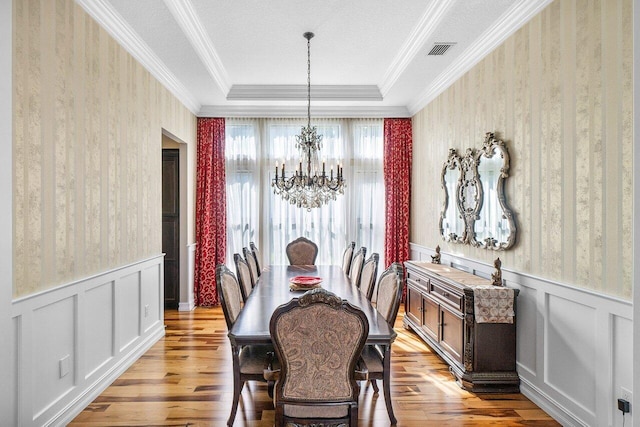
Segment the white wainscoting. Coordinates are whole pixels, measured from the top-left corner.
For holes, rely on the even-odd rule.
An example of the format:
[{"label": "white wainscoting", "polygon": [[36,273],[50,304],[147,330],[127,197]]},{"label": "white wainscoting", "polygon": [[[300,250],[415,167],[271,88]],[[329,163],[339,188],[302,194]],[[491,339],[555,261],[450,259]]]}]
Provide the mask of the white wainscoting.
[{"label": "white wainscoting", "polygon": [[[553,417],[564,426],[622,426],[622,414],[617,408],[617,400],[621,395],[621,387],[632,392],[633,352],[633,342],[632,303],[610,296],[509,270],[508,266],[502,265],[502,277],[506,286],[521,289],[517,301],[517,368],[521,381],[521,392]],[[494,266],[442,252],[442,263],[488,278],[494,271]],[[411,243],[411,260],[430,260],[435,250]],[[631,413],[626,415],[625,425],[634,425]]]},{"label": "white wainscoting", "polygon": [[16,377],[16,413],[19,426],[66,425],[147,350],[164,335],[163,256],[160,255],[14,301],[12,307],[14,355],[13,360]]}]

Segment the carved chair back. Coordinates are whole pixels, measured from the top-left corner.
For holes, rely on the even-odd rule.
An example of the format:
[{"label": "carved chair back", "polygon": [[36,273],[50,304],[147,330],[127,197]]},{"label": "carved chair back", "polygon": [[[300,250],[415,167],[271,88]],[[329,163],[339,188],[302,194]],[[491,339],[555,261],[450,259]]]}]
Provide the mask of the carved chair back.
[{"label": "carved chair back", "polygon": [[287,245],[286,252],[290,265],[315,265],[315,261],[318,253],[318,246],[310,240],[304,237],[299,237]]},{"label": "carved chair back", "polygon": [[276,411],[276,425],[283,425],[285,419],[294,422],[330,419],[341,419],[353,426],[357,425],[358,400],[359,390],[355,377],[355,368],[367,338],[369,326],[365,313],[325,289],[314,289],[276,309],[270,321],[270,332],[281,367],[279,378],[275,385],[274,396]]},{"label": "carved chair back", "polygon": [[366,247],[361,247],[354,255],[350,270],[349,276],[353,285],[359,286],[360,282],[360,277],[362,272],[362,268],[365,260],[366,254]]},{"label": "carved chair back", "polygon": [[353,258],[353,254],[355,250],[355,242],[351,242],[347,247],[344,252],[343,255],[342,268],[344,272],[347,276],[350,272],[351,263]]},{"label": "carved chair back", "polygon": [[249,265],[241,255],[235,252],[234,256],[234,260],[236,267],[236,276],[239,282],[243,300],[245,303],[253,288],[251,274]]},{"label": "carved chair back", "polygon": [[367,260],[363,265],[361,274],[359,287],[361,292],[366,296],[368,300],[371,300],[374,290],[377,276],[377,272],[379,260],[379,253],[373,253]]},{"label": "carved chair back", "polygon": [[239,284],[234,274],[223,264],[219,264],[216,268],[216,279],[222,307],[228,329],[231,330],[242,308],[242,296]]}]

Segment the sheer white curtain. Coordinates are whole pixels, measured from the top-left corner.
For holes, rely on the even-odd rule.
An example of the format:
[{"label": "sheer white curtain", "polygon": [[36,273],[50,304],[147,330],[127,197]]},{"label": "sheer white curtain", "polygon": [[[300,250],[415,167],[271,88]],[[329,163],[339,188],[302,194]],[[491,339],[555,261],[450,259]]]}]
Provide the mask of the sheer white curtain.
[{"label": "sheer white curtain", "polygon": [[226,122],[225,133],[226,137],[225,154],[227,206],[227,246],[226,264],[235,272],[233,257],[234,253],[242,253],[243,247],[248,247],[251,241],[258,243],[260,231],[260,191],[261,183],[260,164],[259,160],[261,157],[258,134],[258,123],[246,120],[237,120],[232,123]]},{"label": "sheer white curtain", "polygon": [[[289,175],[300,161],[294,138],[306,122],[302,119],[227,119],[227,139],[226,154],[227,160],[228,254],[239,252],[252,240],[257,243],[262,253],[265,264],[288,264],[285,252],[286,244],[302,235],[317,243],[320,250],[316,264],[341,264],[342,253],[348,242],[356,241],[357,247],[366,246],[368,253],[378,252],[382,257],[384,253],[384,201],[382,120],[324,119],[312,120],[323,138],[323,146],[319,157],[326,162],[327,172],[339,162],[343,165],[347,184],[345,195],[323,207],[309,211],[295,207],[272,192],[271,183],[274,176],[276,161],[281,167],[284,162]],[[238,212],[242,209],[249,212]]]}]

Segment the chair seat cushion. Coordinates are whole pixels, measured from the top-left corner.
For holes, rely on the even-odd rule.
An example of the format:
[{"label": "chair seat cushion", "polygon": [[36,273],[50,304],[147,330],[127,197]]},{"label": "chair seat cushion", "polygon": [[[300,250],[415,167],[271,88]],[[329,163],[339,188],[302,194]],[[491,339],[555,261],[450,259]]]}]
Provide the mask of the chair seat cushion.
[{"label": "chair seat cushion", "polygon": [[329,419],[334,418],[343,418],[348,416],[349,410],[349,405],[321,406],[313,406],[297,405],[285,404],[283,409],[285,416],[293,418],[306,418],[321,419],[325,418]]},{"label": "chair seat cushion", "polygon": [[383,372],[383,361],[379,349],[374,345],[366,345],[363,349],[361,358],[365,364],[369,374],[375,373],[379,373]]},{"label": "chair seat cushion", "polygon": [[266,369],[270,360],[270,353],[274,354],[272,360],[272,369],[279,369],[280,366],[276,357],[275,357],[273,345],[268,344],[263,345],[252,345],[244,346],[239,356],[240,372],[244,374],[250,374],[263,375],[264,370]]}]

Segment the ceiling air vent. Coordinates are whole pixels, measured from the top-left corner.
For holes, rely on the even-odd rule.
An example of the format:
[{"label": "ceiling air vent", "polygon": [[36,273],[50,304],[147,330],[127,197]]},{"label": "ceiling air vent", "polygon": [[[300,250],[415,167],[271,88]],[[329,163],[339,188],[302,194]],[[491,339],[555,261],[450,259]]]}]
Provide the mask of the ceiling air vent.
[{"label": "ceiling air vent", "polygon": [[435,43],[431,50],[429,51],[428,55],[439,56],[441,56],[445,54],[451,47],[455,45],[455,43]]}]

